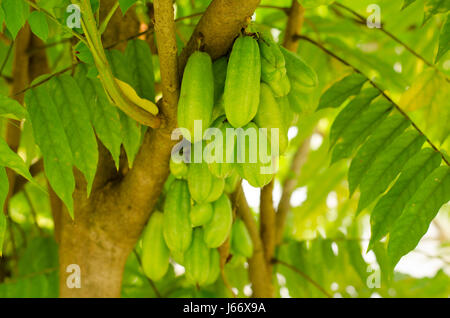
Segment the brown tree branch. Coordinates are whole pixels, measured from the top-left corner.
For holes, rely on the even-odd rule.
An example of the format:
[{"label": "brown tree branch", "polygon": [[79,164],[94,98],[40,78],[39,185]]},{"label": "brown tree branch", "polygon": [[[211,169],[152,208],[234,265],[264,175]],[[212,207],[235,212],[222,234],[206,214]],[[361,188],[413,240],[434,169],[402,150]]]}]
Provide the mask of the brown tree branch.
[{"label": "brown tree branch", "polygon": [[268,269],[264,254],[264,250],[262,241],[259,235],[259,231],[255,219],[246,199],[241,185],[240,184],[232,195],[232,199],[236,207],[238,215],[240,215],[248,230],[253,243],[254,249],[253,255],[249,260],[249,276],[252,283],[253,295],[255,297],[273,297],[272,276]]},{"label": "brown tree branch", "polygon": [[169,121],[169,125],[174,126],[179,95],[180,81],[178,74],[178,66],[176,34],[176,30],[174,18],[174,14],[172,1],[168,0],[154,0],[154,6],[155,20],[154,25],[160,63],[163,98],[162,111]]},{"label": "brown tree branch", "polygon": [[260,218],[261,222],[260,229],[260,235],[262,240],[264,251],[265,258],[269,268],[269,272],[271,272],[271,261],[275,249],[276,235],[276,213],[273,204],[273,197],[274,179],[270,183],[262,188],[260,198]]},{"label": "brown tree branch", "polygon": [[293,52],[297,52],[299,43],[297,36],[301,34],[301,30],[303,26],[304,20],[304,13],[305,9],[300,4],[297,0],[293,0],[292,5],[289,11],[288,20],[286,28],[286,31],[283,43],[283,46],[287,49]]}]

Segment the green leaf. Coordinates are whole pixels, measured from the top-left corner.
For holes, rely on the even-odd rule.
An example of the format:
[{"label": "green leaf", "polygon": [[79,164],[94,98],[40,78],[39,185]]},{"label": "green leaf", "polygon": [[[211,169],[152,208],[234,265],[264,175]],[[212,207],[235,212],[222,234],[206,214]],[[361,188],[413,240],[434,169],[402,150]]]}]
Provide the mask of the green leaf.
[{"label": "green leaf", "polygon": [[5,168],[4,167],[0,167],[0,258],[2,255],[2,249],[4,240],[4,236],[6,229],[6,217],[3,211],[4,211],[4,206],[9,190],[9,184],[8,179]]},{"label": "green leaf", "polygon": [[132,81],[131,83],[140,97],[155,102],[154,71],[152,59],[152,54],[148,45],[147,42],[140,40],[132,40],[128,42],[125,52],[126,63],[128,71],[132,76]]},{"label": "green leaf", "polygon": [[5,14],[5,22],[8,29],[11,33],[14,39],[15,39],[19,31],[24,25],[30,13],[29,7],[28,3],[23,0],[2,0],[1,4]]},{"label": "green leaf", "polygon": [[410,5],[416,1],[417,0],[404,0],[403,7],[402,5],[402,10],[406,8]]},{"label": "green leaf", "polygon": [[424,10],[425,8],[425,14],[423,24],[427,23],[430,18],[435,15],[441,13],[446,13],[449,9],[450,11],[450,1],[446,0],[426,0]]},{"label": "green leaf", "polygon": [[87,78],[88,68],[80,64],[78,68],[78,72],[75,77],[76,80],[83,93],[90,110],[91,119],[98,137],[106,148],[109,150],[118,168],[119,165],[120,148],[122,141],[122,137],[120,117],[117,108],[111,104],[101,84],[98,79]]},{"label": "green leaf", "polygon": [[366,77],[358,73],[353,73],[334,84],[321,96],[317,110],[325,108],[336,108],[340,106],[345,100],[351,96],[357,95],[360,91],[362,87],[367,80]]},{"label": "green leaf", "polygon": [[133,86],[132,80],[132,76],[130,71],[128,68],[127,62],[124,55],[120,51],[116,50],[109,50],[105,51],[106,55],[111,68],[112,72],[116,78],[125,82],[132,86]]},{"label": "green leaf", "polygon": [[94,58],[90,50],[85,43],[81,42],[79,42],[75,47],[75,52],[77,57],[83,62],[89,65],[94,65],[95,63]]},{"label": "green leaf", "polygon": [[365,208],[381,194],[386,190],[389,185],[400,172],[407,161],[419,151],[426,139],[424,136],[415,130],[409,130],[404,133],[393,141],[377,158],[371,166],[367,173],[361,180],[361,194],[357,211],[358,213]]},{"label": "green leaf", "polygon": [[422,237],[427,231],[431,222],[434,218],[443,204],[447,203],[450,199],[450,167],[446,166],[441,166],[428,176],[408,203],[403,213],[394,225],[389,237],[388,252],[391,261],[392,269],[397,264],[401,257],[405,255],[416,247]]},{"label": "green leaf", "polygon": [[351,265],[354,269],[360,278],[363,284],[366,284],[367,276],[368,276],[367,271],[367,265],[362,256],[362,250],[359,241],[352,239],[350,239],[345,241],[345,246],[349,256],[349,260]]},{"label": "green leaf", "polygon": [[7,118],[15,119],[19,119],[19,120],[27,118],[28,115],[26,109],[19,103],[15,100],[0,94],[0,116],[3,116]]},{"label": "green leaf", "polygon": [[0,137],[0,166],[9,168],[13,170],[21,175],[27,179],[31,181],[32,177],[28,170],[28,168],[22,158],[18,154],[11,150],[5,140]]},{"label": "green leaf", "polygon": [[127,154],[128,162],[130,169],[132,166],[135,158],[140,148],[141,144],[141,126],[134,120],[121,111],[119,111],[122,127],[122,131],[123,145]]},{"label": "green leaf", "polygon": [[56,106],[60,117],[72,151],[75,166],[83,173],[87,181],[87,192],[89,196],[96,172],[98,160],[98,151],[96,138],[91,123],[88,106],[85,101],[83,94],[75,80],[70,75],[64,75],[54,78],[49,82],[49,86],[52,98]]},{"label": "green leaf", "polygon": [[330,149],[334,146],[337,141],[345,134],[350,126],[357,125],[362,113],[367,109],[373,99],[380,95],[378,90],[374,88],[369,88],[365,90],[348,104],[338,115],[334,121],[330,131]]},{"label": "green leaf", "polygon": [[28,22],[33,33],[45,42],[47,40],[49,33],[49,29],[47,20],[46,16],[43,12],[37,11],[33,11],[30,15]]},{"label": "green leaf", "polygon": [[65,133],[63,125],[57,109],[45,86],[39,86],[26,92],[25,98],[32,124],[36,142],[40,148],[43,155],[45,172],[48,180],[53,189],[60,199],[64,202],[73,218],[73,201],[72,194],[75,188],[75,182],[72,169],[73,158],[68,139]]},{"label": "green leaf", "polygon": [[355,149],[364,142],[364,140],[386,119],[393,107],[393,106],[389,101],[381,100],[374,103],[364,112],[352,123],[345,127],[334,148],[331,163],[333,163],[343,158],[350,157]]},{"label": "green leaf", "polygon": [[410,125],[410,122],[400,115],[396,114],[387,118],[368,139],[359,150],[352,161],[349,169],[348,176],[350,195],[352,195],[358,186],[377,156],[379,154],[399,135]]},{"label": "green leaf", "polygon": [[122,11],[123,14],[125,14],[128,10],[137,0],[119,0],[120,7]]},{"label": "green leaf", "polygon": [[371,215],[371,239],[369,245],[369,249],[373,246],[374,242],[378,241],[388,233],[392,226],[398,218],[402,214],[403,210],[408,202],[428,175],[440,165],[441,161],[441,157],[439,153],[430,148],[424,148],[417,154],[409,159],[400,176],[392,188],[377,203]]},{"label": "green leaf", "polygon": [[446,20],[446,21],[443,26],[440,34],[439,43],[439,47],[438,52],[436,56],[435,63],[437,63],[441,57],[445,55],[446,53],[450,48],[450,16],[448,13]]},{"label": "green leaf", "polygon": [[377,242],[379,241],[375,242],[373,246],[373,250],[382,275],[382,279],[385,283],[389,283],[391,279],[391,274],[389,258],[387,254],[387,246],[386,242]]}]

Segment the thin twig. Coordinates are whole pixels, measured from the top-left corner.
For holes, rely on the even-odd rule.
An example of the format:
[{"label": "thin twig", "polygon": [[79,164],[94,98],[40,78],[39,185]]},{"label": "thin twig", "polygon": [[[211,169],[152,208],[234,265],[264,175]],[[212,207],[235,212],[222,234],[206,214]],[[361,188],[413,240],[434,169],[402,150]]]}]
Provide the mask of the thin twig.
[{"label": "thin twig", "polygon": [[[73,66],[72,64],[71,66],[64,69],[48,76],[48,77],[22,90],[15,94],[14,93],[14,97],[18,96],[26,92],[31,89],[33,89],[47,82],[54,77],[58,76],[62,74],[71,70],[72,70]],[[77,64],[79,64],[78,62]]]},{"label": "thin twig", "polygon": [[[160,293],[156,287],[153,281],[145,275],[144,275],[148,281],[153,290],[157,296],[158,298],[162,298],[161,294]],[[139,255],[136,250],[135,248],[133,251],[138,262],[139,266],[143,273],[143,269],[141,260]]]},{"label": "thin twig", "polygon": [[383,97],[387,99],[391,103],[392,103],[399,113],[407,119],[411,124],[420,134],[426,138],[426,142],[433,148],[433,150],[439,153],[443,161],[450,167],[450,162],[439,149],[412,120],[406,112],[396,103],[375,83],[360,70],[342,58],[337,55],[326,48],[321,44],[310,38],[302,35],[298,37],[303,40],[307,41],[316,46],[326,53],[342,63],[343,64],[351,68],[356,72],[366,77],[369,83],[380,92]]},{"label": "thin twig", "polygon": [[[436,66],[427,60],[421,55],[414,50],[407,44],[401,40],[396,36],[389,31],[386,30],[382,24],[378,29],[389,37],[393,40],[398,43],[402,46],[408,51],[416,57],[422,61],[429,67],[433,68],[444,76],[447,82],[450,82],[450,80],[447,76],[447,75],[441,72]],[[350,13],[359,19],[359,21],[355,20],[360,24],[364,24],[365,25],[367,18],[366,18],[358,13],[352,9],[340,3],[336,2],[335,1],[333,5],[343,9]]]},{"label": "thin twig", "polygon": [[290,269],[300,275],[310,283],[313,285],[325,295],[329,298],[333,298],[331,294],[330,294],[321,286],[309,276],[305,273],[292,265],[278,259],[273,259],[273,263],[282,265]]},{"label": "thin twig", "polygon": [[58,45],[70,42],[72,38],[66,38],[59,41],[57,41],[40,46],[37,46],[28,51],[28,55],[32,55],[38,52],[39,51],[47,49]]}]

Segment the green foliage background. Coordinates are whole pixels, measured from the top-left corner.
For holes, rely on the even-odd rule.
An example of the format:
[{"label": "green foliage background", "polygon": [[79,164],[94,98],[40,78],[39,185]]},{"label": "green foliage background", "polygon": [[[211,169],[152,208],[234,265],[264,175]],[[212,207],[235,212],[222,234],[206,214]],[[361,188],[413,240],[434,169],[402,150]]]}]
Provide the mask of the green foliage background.
[{"label": "green foliage background", "polygon": [[[359,146],[368,141],[367,137],[381,126],[369,126],[393,109],[367,81],[345,65],[309,41],[301,40],[298,54],[317,72],[320,85],[311,92],[311,99],[291,130],[297,132],[281,162],[281,170],[277,177],[277,186],[290,176],[290,163],[298,147],[313,135],[312,147],[299,176],[297,188],[307,192],[305,201],[291,209],[284,240],[277,252],[276,258],[296,268],[332,295],[346,297],[369,297],[375,294],[384,297],[450,297],[449,258],[450,218],[448,169],[442,168],[444,183],[442,193],[416,199],[424,204],[423,208],[412,213],[414,219],[425,213],[429,215],[421,225],[426,231],[432,219],[439,231],[439,237],[433,237],[436,254],[427,257],[440,259],[441,268],[431,277],[415,277],[391,270],[393,254],[398,259],[410,250],[388,253],[385,240],[371,240],[372,253],[366,253],[370,238],[370,215],[376,204],[376,198],[394,184],[399,172],[415,168],[404,164],[426,143],[424,137],[412,129],[413,138],[421,139],[412,152],[402,151],[403,157],[389,157],[389,150],[395,152],[403,143],[381,148],[390,168],[399,163],[398,171],[390,177],[382,173],[375,175],[361,187],[363,194],[357,191],[350,197],[347,176],[351,162]],[[125,149],[131,164],[139,148],[144,129],[109,103],[100,85],[89,51],[81,43],[73,50],[69,39],[73,35],[54,21],[65,21],[61,9],[69,5],[67,0],[38,0],[36,5],[57,18],[51,19],[40,10],[29,14],[28,2],[21,0],[1,0],[0,19],[5,40],[0,42],[0,135],[4,136],[4,121],[14,118],[24,119],[19,156],[12,153],[0,137],[0,203],[7,182],[3,167],[8,166],[25,177],[31,179],[27,168],[45,154],[47,178],[70,210],[74,182],[71,170],[72,163],[85,175],[88,183],[92,183],[98,157],[94,131],[118,163],[121,144]],[[450,56],[447,51],[450,44],[449,1],[419,0],[359,0],[317,1],[301,0],[306,9],[302,35],[312,39],[359,70],[379,87],[404,111],[448,162],[450,150],[450,104],[449,100]],[[52,237],[53,225],[44,176],[39,175],[10,201],[9,219],[0,216],[0,241],[3,245],[3,256],[0,260],[0,297],[58,297],[58,268],[57,247]],[[8,80],[12,75],[11,42],[27,19],[35,34],[45,41],[52,73],[63,71],[72,65],[71,51],[77,50],[80,61],[74,80],[68,75],[57,77],[26,93],[27,112],[10,98]],[[140,247],[140,243],[127,262],[123,283],[122,297],[229,297],[230,293],[221,280],[211,286],[198,290],[187,283],[178,266],[172,267],[161,282],[152,283],[143,274],[139,264]],[[107,55],[116,76],[136,88],[139,94],[151,100],[156,99],[153,83],[160,81],[158,60],[156,56],[144,61],[152,53],[140,40],[131,40],[125,53],[110,49]],[[305,297],[327,297],[325,293],[292,268],[277,263],[274,277],[278,296]],[[255,25],[282,40],[287,17],[285,11],[273,7],[290,8],[291,0],[263,0],[255,15]],[[236,259],[226,265],[226,275],[239,297],[248,296],[249,279],[245,260]],[[395,38],[378,29],[370,29],[341,4],[365,17],[371,14],[365,8],[374,3],[380,5],[383,28]],[[176,18],[203,12],[211,1],[196,0],[193,7],[190,0],[176,0]],[[177,39],[181,51],[200,17],[177,21]],[[326,104],[325,91],[351,74],[357,88],[347,95],[341,90],[328,92],[330,102],[342,98],[340,103]],[[403,224],[396,233],[400,245],[412,245],[425,234],[411,235],[408,220],[402,219]],[[91,120],[70,113],[71,101],[83,101]],[[67,93],[52,97],[56,104],[41,112],[42,104],[52,100],[48,92],[57,86]],[[137,1],[119,0],[121,10],[125,12]],[[366,284],[378,274],[381,282],[380,288],[372,288]],[[422,182],[427,176],[414,175],[406,185],[420,177]],[[353,111],[353,121],[342,115]],[[70,140],[61,140],[65,132],[71,136]],[[370,105],[373,113],[362,113]],[[438,158],[433,168],[440,164],[442,157]],[[404,201],[403,208],[415,191]],[[75,150],[82,148],[83,157]],[[439,206],[431,206],[434,201],[440,202]],[[336,153],[339,144],[343,153]],[[385,181],[386,187],[376,188]],[[349,126],[354,130],[344,133]],[[55,158],[64,164],[55,164]],[[32,128],[28,116],[33,118]]]}]

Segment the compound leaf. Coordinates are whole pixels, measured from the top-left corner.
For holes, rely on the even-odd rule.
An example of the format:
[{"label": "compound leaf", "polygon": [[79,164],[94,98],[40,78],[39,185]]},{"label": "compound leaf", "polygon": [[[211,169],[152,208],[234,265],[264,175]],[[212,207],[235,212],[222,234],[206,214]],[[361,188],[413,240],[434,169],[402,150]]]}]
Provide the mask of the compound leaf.
[{"label": "compound leaf", "polygon": [[361,74],[357,73],[353,73],[334,84],[321,96],[319,103],[318,110],[324,108],[336,108],[340,106],[345,100],[351,96],[357,95],[360,91],[362,87],[367,80],[367,78]]},{"label": "compound leaf", "polygon": [[373,246],[374,242],[379,240],[388,233],[391,227],[401,214],[407,203],[411,198],[428,175],[440,165],[441,161],[441,157],[439,153],[430,148],[424,148],[407,162],[400,176],[389,192],[380,199],[376,205],[371,215],[371,229],[372,233],[369,245],[369,249]]},{"label": "compound leaf", "polygon": [[387,147],[377,158],[361,181],[361,194],[357,211],[358,213],[367,206],[386,190],[389,185],[401,171],[406,162],[419,151],[426,139],[424,136],[415,130],[409,130],[394,140],[392,144]]},{"label": "compound leaf", "polygon": [[370,167],[378,155],[399,135],[410,125],[410,122],[400,115],[396,114],[387,118],[368,139],[359,150],[351,163],[348,174],[350,194],[353,194]]},{"label": "compound leaf", "polygon": [[428,176],[408,203],[404,211],[395,223],[390,233],[388,248],[388,254],[391,261],[392,269],[397,264],[400,258],[415,248],[422,237],[427,231],[431,222],[434,218],[443,204],[447,203],[450,199],[450,167],[446,166],[441,166]]}]

